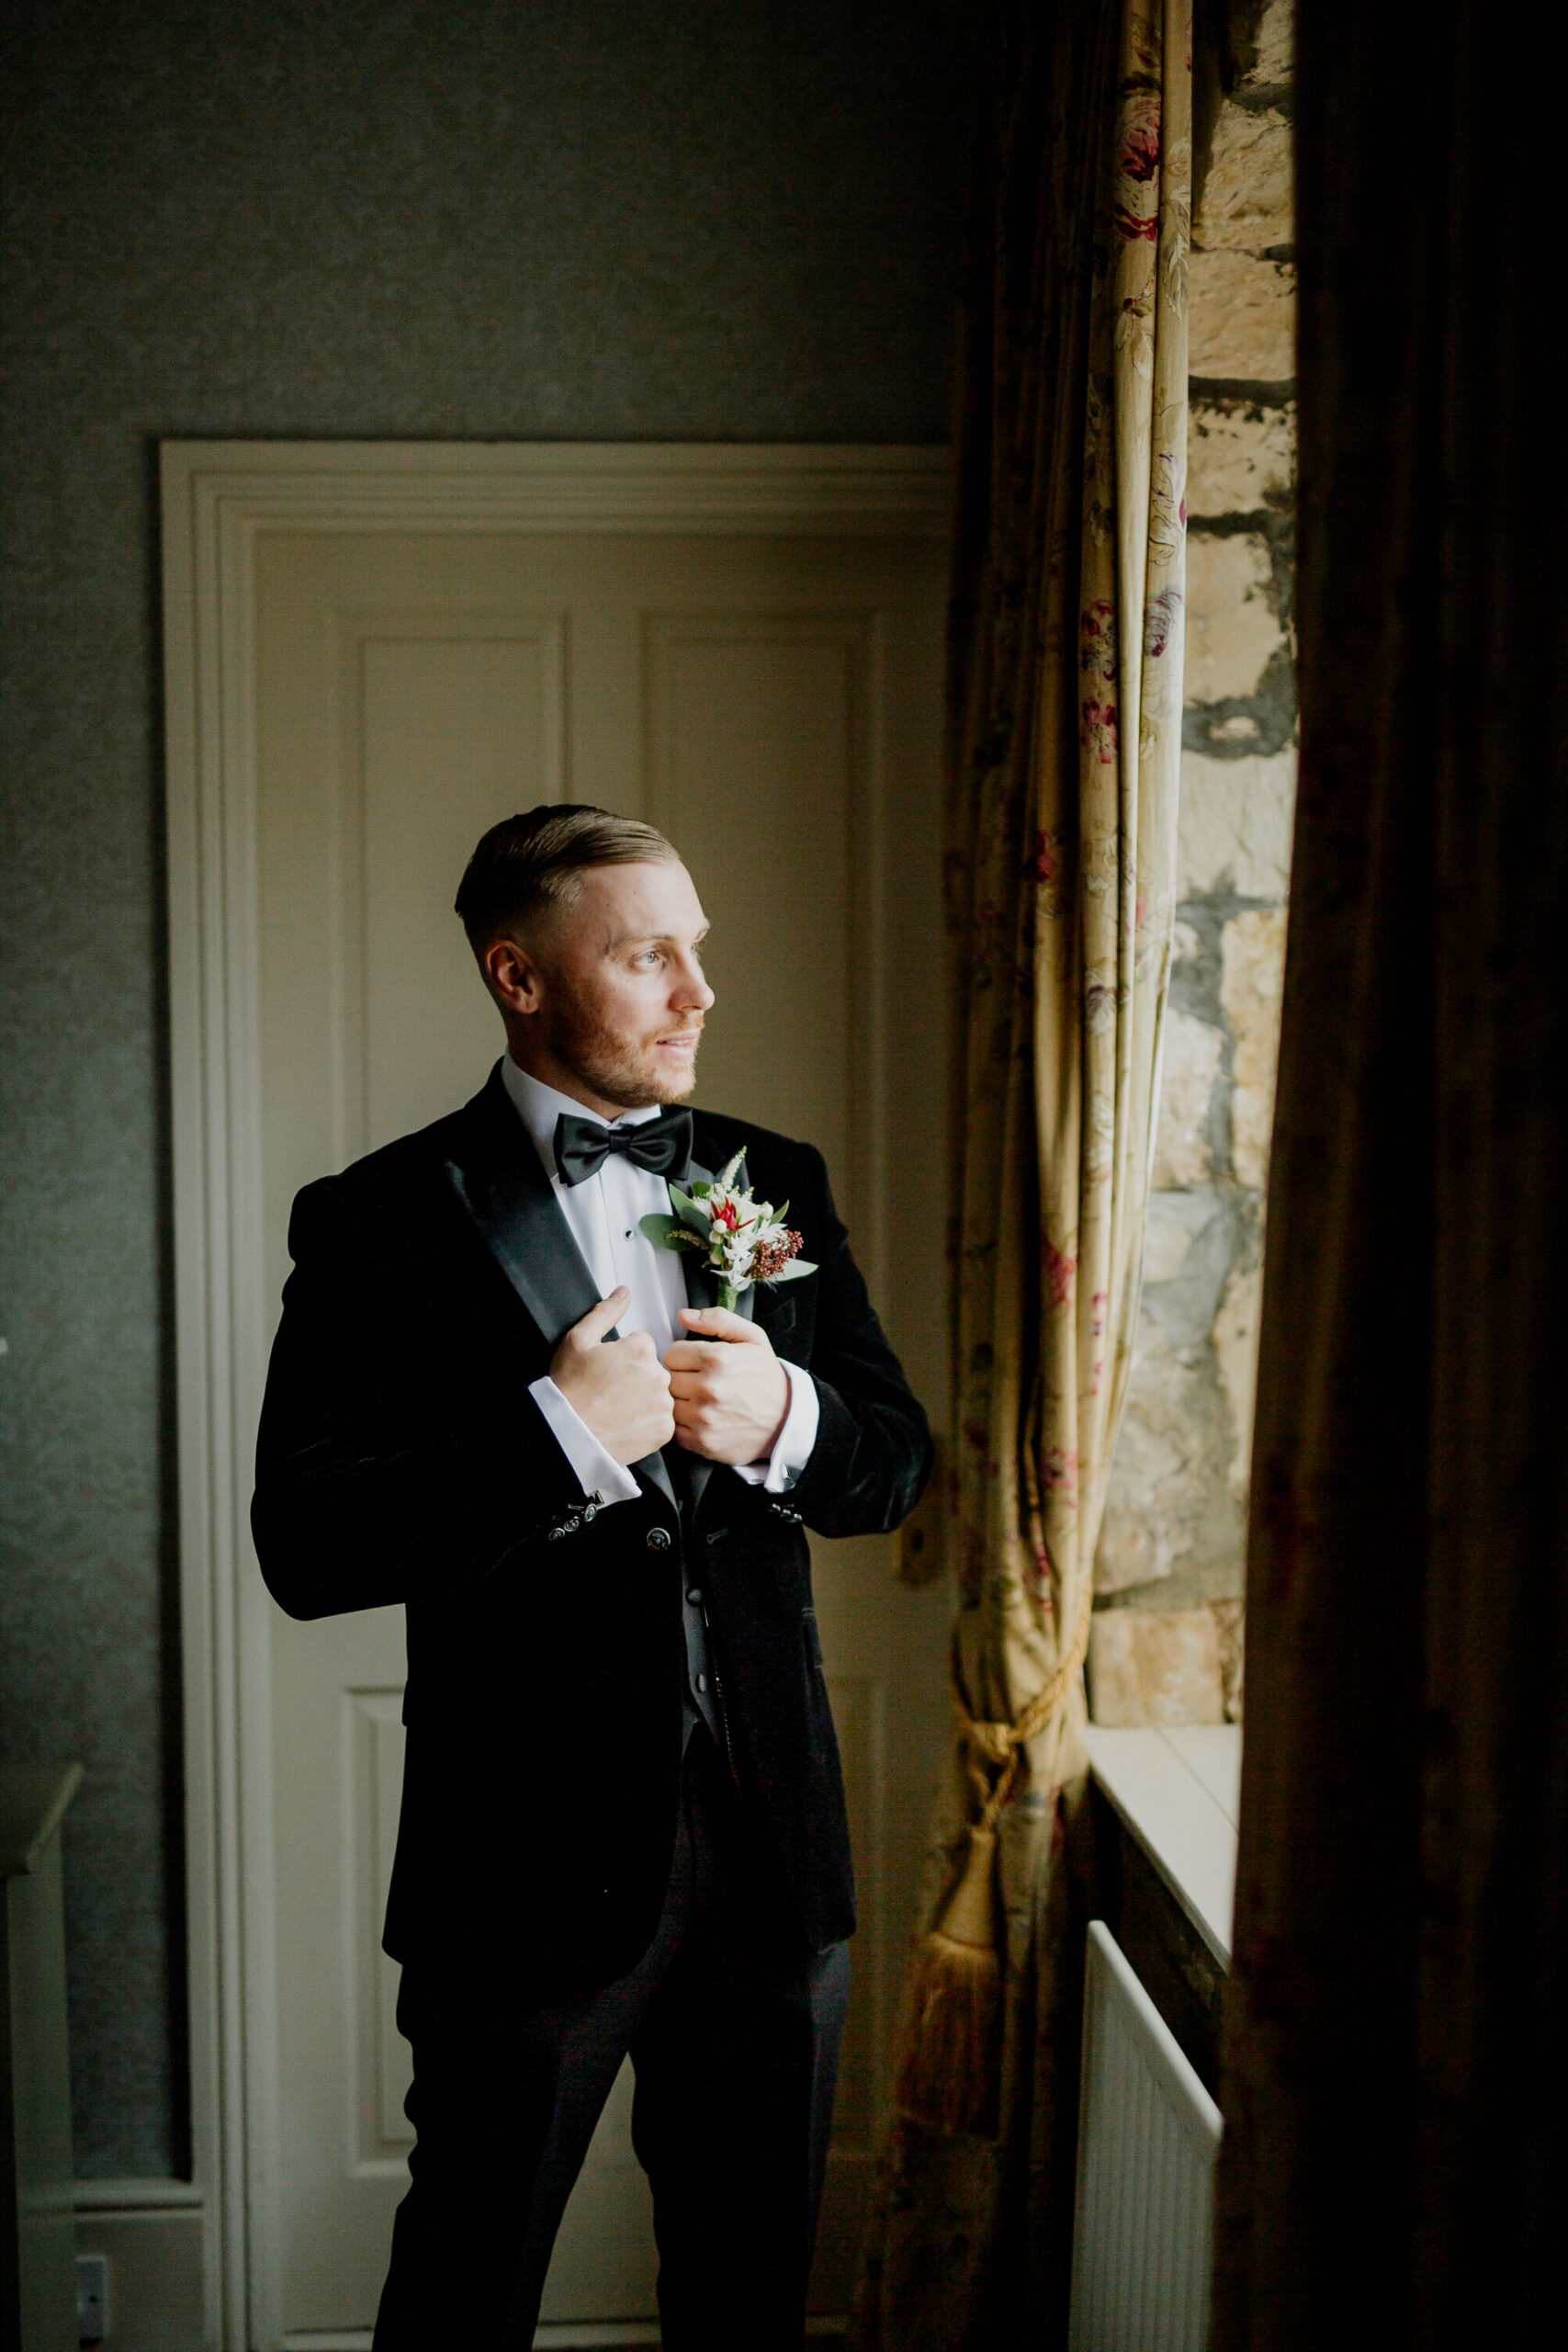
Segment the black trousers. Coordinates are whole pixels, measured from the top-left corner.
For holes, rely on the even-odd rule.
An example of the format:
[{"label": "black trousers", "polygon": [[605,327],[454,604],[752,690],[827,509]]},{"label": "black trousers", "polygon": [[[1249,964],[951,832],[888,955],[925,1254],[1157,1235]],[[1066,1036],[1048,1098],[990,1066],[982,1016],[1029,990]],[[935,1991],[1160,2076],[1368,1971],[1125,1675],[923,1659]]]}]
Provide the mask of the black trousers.
[{"label": "black trousers", "polygon": [[598,2119],[626,2055],[634,2061],[633,2145],[652,2186],[663,2345],[674,2352],[800,2352],[849,1978],[847,1946],[813,1954],[786,1928],[725,1767],[701,1724],[688,1745],[683,1808],[667,1904],[653,1945],[632,1973],[597,1993],[545,2008],[519,2007],[493,1967],[406,1965],[398,2021],[413,2052],[412,2186],[398,2211],[374,2352],[453,2352],[500,2345],[519,2352],[531,2344],[555,2236]]}]

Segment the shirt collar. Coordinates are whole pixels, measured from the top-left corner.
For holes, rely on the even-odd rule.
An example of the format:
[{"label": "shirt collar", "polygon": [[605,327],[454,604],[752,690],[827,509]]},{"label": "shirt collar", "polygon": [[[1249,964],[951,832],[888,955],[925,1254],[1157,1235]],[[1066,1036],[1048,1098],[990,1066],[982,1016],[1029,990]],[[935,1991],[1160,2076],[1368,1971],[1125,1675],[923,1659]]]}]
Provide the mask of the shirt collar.
[{"label": "shirt collar", "polygon": [[640,1124],[660,1114],[658,1103],[623,1112],[614,1122],[606,1121],[573,1098],[524,1072],[507,1053],[502,1059],[502,1082],[510,1099],[536,1149],[547,1174],[553,1179],[556,1173],[554,1141],[557,1121],[562,1114],[593,1120],[602,1125],[617,1127]]}]

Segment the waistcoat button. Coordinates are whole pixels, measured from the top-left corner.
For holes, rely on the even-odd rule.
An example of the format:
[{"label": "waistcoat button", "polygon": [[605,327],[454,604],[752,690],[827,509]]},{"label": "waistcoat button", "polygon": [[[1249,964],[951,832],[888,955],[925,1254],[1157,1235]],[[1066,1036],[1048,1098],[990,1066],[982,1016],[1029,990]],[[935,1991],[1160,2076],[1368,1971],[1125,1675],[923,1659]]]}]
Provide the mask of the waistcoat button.
[{"label": "waistcoat button", "polygon": [[670,1548],[671,1540],[669,1531],[661,1526],[656,1525],[649,1530],[647,1537],[648,1548],[659,1552],[664,1552]]}]

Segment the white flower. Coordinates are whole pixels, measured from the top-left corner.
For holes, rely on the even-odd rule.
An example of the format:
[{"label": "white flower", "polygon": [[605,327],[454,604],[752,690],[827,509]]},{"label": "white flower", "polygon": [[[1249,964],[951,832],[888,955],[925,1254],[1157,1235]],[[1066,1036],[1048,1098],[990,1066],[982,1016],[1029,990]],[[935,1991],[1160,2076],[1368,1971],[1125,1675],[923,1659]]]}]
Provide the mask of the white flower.
[{"label": "white flower", "polygon": [[802,1238],[784,1224],[788,1203],[777,1209],[735,1184],[744,1154],[737,1152],[714,1182],[697,1182],[686,1192],[672,1183],[668,1186],[673,1215],[650,1215],[641,1219],[641,1229],[656,1245],[700,1254],[706,1268],[719,1278],[721,1304],[733,1309],[739,1293],[755,1283],[783,1281],[816,1272],[816,1266],[798,1257]]}]

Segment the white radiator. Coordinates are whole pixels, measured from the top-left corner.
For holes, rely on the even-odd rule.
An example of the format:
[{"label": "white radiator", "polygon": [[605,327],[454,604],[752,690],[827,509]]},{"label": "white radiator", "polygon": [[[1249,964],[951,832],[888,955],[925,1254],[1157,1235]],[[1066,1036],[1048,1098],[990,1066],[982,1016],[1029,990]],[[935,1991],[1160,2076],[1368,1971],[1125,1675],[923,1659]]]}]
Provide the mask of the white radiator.
[{"label": "white radiator", "polygon": [[1204,2352],[1208,2328],[1213,2165],[1221,2128],[1220,2113],[1103,1922],[1089,1925],[1077,2178],[1069,2352]]}]

